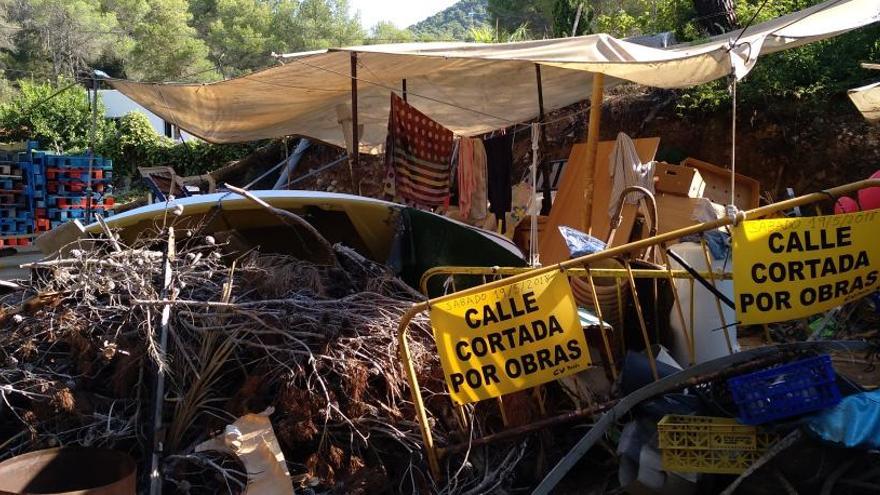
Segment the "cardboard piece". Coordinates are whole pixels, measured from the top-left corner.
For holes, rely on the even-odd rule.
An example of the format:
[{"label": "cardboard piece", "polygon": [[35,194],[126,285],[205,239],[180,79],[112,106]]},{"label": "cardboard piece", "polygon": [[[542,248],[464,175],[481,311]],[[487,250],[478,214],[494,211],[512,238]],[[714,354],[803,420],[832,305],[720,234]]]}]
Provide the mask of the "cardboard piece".
[{"label": "cardboard piece", "polygon": [[[702,196],[722,205],[728,204],[730,200],[730,184],[731,170],[693,158],[688,158],[681,162],[682,166],[691,167],[698,170],[706,183],[705,189]],[[741,210],[746,210],[756,208],[760,205],[761,186],[759,181],[741,174],[735,174],[735,187],[736,187],[734,204]]]},{"label": "cardboard piece", "polygon": [[[657,211],[659,223],[657,233],[662,234],[694,225],[701,222],[694,218],[694,211],[699,205],[708,200],[705,198],[694,198],[665,194],[659,194],[655,197],[657,205]],[[724,207],[716,203],[711,203],[712,207],[716,212],[717,216],[724,216]]]},{"label": "cardboard piece", "polygon": [[661,162],[657,162],[655,169],[655,190],[659,193],[666,193],[695,198],[702,197],[706,187],[706,183],[699,171],[695,168]]}]

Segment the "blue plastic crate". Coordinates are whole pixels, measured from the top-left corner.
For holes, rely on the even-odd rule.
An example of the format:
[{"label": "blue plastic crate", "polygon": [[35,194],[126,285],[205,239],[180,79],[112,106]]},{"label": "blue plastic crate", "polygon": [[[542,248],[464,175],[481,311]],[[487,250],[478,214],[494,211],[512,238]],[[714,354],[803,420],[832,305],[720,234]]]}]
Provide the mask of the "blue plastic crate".
[{"label": "blue plastic crate", "polygon": [[829,355],[821,355],[766,369],[729,379],[727,383],[739,410],[739,420],[746,424],[757,425],[814,411],[820,410],[837,404],[841,399],[840,393],[836,383],[836,377]]}]

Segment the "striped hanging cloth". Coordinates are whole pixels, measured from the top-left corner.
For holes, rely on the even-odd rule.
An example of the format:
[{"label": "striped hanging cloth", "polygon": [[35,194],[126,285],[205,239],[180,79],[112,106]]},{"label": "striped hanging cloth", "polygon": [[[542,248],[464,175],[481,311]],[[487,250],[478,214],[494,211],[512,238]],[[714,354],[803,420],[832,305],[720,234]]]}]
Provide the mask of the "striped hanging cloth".
[{"label": "striped hanging cloth", "polygon": [[450,182],[450,167],[453,150],[453,133],[405,102],[397,95],[392,93],[388,129],[386,156],[386,164],[389,174],[393,174],[394,193],[408,203],[431,208],[443,205],[448,201]]}]

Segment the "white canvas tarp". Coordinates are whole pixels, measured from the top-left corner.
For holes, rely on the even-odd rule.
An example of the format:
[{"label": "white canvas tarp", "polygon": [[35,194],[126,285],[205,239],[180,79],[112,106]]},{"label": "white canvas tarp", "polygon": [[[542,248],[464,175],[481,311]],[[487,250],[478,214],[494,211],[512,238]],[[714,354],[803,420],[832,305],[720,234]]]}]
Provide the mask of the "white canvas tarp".
[{"label": "white canvas tarp", "polygon": [[344,147],[343,125],[337,113],[350,114],[351,90],[351,52],[357,52],[358,114],[363,131],[360,141],[362,151],[375,151],[384,143],[391,90],[399,92],[406,78],[409,102],[457,134],[475,135],[535,118],[538,113],[535,64],[541,64],[545,109],[552,110],[583,100],[590,94],[591,72],[605,73],[607,86],[626,80],[653,87],[678,88],[693,86],[733,74],[742,79],[762,55],[802,45],[880,21],[880,0],[829,0],[808,9],[739,31],[716,37],[705,43],[675,46],[665,49],[644,46],[600,34],[569,38],[498,44],[452,43],[414,43],[360,46],[320,52],[287,55],[282,65],[234,79],[210,84],[158,84],[113,80],[110,84],[153,112],[189,132],[211,142],[240,142],[289,135],[301,135]]}]

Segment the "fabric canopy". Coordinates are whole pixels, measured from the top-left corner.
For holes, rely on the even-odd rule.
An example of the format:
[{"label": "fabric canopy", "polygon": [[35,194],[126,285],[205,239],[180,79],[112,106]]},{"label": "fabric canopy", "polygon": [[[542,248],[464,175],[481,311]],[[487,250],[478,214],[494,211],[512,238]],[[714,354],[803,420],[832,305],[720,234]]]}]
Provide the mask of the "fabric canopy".
[{"label": "fabric canopy", "polygon": [[457,43],[411,43],[359,46],[326,51],[285,55],[282,65],[226,81],[208,84],[155,84],[111,79],[110,84],[159,116],[198,137],[214,143],[241,142],[296,134],[344,147],[344,130],[351,112],[351,53],[357,53],[358,121],[364,126],[360,138],[361,151],[378,152],[385,139],[391,91],[399,92],[405,78],[409,103],[459,135],[472,136],[533,119],[538,115],[535,64],[540,64],[545,110],[557,109],[584,99],[590,94],[591,72],[607,74],[606,86],[626,81],[662,88],[682,88],[704,83],[732,74],[744,78],[760,56],[824,39],[880,20],[880,0],[829,0],[811,8],[742,30],[717,36],[704,43],[679,45],[664,49],[645,46],[601,34],[569,38],[497,44]]}]

